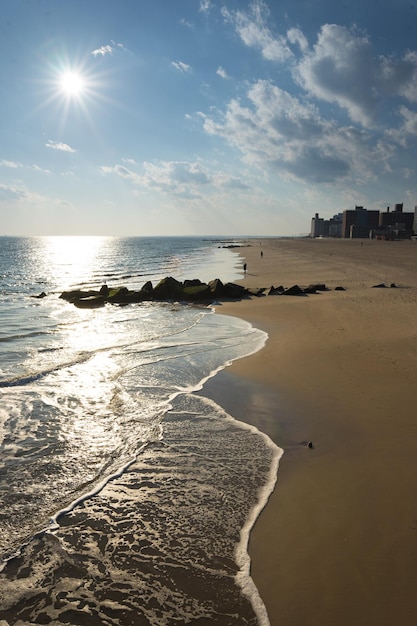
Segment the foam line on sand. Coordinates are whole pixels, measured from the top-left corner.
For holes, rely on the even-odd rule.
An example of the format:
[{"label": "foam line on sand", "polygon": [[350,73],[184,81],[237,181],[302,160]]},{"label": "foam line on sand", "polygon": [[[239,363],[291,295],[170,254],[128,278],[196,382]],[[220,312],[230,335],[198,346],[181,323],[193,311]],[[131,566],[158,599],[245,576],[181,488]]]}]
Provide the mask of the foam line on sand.
[{"label": "foam line on sand", "polygon": [[[248,287],[325,283],[329,290],[310,296],[268,296],[218,305],[217,312],[242,317],[270,335],[264,350],[236,362],[210,382],[208,390],[236,418],[250,420],[286,450],[280,464],[276,488],[252,533],[249,547],[252,560],[252,574],[267,608],[272,626],[373,626],[414,624],[416,611],[415,584],[417,577],[417,422],[416,399],[417,339],[417,241],[391,242],[361,240],[251,239],[238,251],[248,268],[241,282]],[[239,385],[245,385],[246,409],[234,398]],[[312,450],[301,443],[307,440],[314,442]],[[387,288],[372,288],[376,284],[386,284]],[[336,286],[343,286],[346,291],[335,291]],[[226,377],[235,378],[235,387]]]}]

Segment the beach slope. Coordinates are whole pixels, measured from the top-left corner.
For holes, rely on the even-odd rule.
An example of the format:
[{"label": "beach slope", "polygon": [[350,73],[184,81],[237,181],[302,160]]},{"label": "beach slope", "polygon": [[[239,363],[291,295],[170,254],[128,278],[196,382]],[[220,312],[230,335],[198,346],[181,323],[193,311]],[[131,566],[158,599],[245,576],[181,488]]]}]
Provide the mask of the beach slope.
[{"label": "beach slope", "polygon": [[265,348],[252,356],[236,361],[203,389],[238,419],[247,419],[269,434],[285,451],[280,463],[276,488],[253,531],[250,542],[253,577],[267,608],[272,626],[354,626],[414,625],[417,608],[414,583],[417,578],[417,422],[416,399],[417,335],[417,241],[392,242],[360,240],[248,239],[239,251],[248,268],[241,284],[250,287],[289,286],[323,282],[328,289],[306,296],[268,296],[219,305],[216,312],[244,318],[270,335]]}]

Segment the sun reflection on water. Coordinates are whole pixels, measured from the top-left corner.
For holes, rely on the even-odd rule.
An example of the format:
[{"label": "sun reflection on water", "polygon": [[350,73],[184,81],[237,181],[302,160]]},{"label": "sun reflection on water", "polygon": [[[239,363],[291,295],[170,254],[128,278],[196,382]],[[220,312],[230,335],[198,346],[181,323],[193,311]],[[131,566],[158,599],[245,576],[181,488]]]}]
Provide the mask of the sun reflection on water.
[{"label": "sun reflection on water", "polygon": [[49,272],[54,272],[59,280],[68,286],[81,283],[91,277],[99,265],[98,261],[107,243],[111,238],[107,237],[93,236],[53,236],[44,238],[44,261]]}]

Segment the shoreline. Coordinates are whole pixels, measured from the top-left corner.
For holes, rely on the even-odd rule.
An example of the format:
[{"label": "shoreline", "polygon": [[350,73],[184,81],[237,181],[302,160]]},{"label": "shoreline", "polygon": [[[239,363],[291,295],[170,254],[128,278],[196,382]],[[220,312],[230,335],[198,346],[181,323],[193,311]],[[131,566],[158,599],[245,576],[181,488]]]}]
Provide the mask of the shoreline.
[{"label": "shoreline", "polygon": [[[415,242],[382,242],[354,240],[324,240],[248,239],[249,246],[236,249],[248,266],[242,284],[249,287],[325,283],[331,290],[306,297],[269,296],[218,305],[215,312],[241,317],[270,335],[263,350],[235,362],[201,390],[238,419],[249,420],[283,449],[275,490],[252,530],[249,546],[253,579],[266,606],[271,626],[300,624],[349,626],[414,623],[414,578],[417,573],[417,505],[413,502],[417,484],[414,467],[417,438],[413,388],[417,349],[417,325],[414,320],[417,301],[417,246]],[[240,384],[252,401],[238,401]],[[399,288],[372,289],[373,284],[394,284]],[[308,439],[314,443],[312,451],[301,444]],[[347,291],[333,290],[342,285]]]}]

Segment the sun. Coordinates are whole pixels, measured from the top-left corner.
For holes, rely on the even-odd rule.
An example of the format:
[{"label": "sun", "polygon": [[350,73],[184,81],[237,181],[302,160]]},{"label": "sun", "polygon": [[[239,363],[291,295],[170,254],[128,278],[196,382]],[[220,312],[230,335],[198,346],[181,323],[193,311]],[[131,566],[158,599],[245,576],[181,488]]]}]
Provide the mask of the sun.
[{"label": "sun", "polygon": [[66,96],[71,97],[77,97],[81,95],[85,87],[85,82],[82,75],[80,73],[73,71],[65,71],[61,76],[59,81],[61,90]]}]

